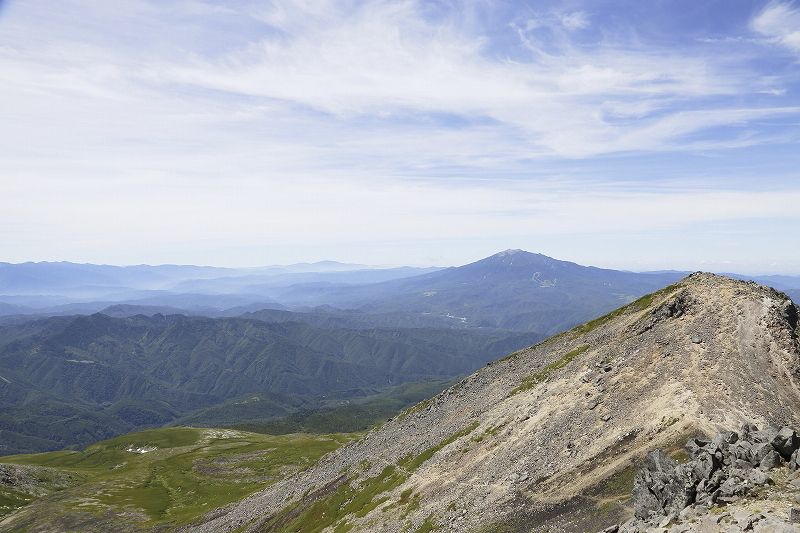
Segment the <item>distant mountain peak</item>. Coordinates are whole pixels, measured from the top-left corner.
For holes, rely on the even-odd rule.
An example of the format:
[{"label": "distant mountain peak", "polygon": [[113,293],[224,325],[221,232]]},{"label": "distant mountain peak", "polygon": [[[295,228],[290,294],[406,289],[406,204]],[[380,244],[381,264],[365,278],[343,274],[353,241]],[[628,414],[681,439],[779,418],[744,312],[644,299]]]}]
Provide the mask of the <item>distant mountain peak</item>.
[{"label": "distant mountain peak", "polygon": [[500,257],[512,255],[531,253],[520,249],[507,249],[496,254],[496,256]]},{"label": "distant mountain peak", "polygon": [[562,263],[567,263],[545,255],[531,252],[520,249],[508,249],[497,253],[484,259],[484,261],[491,260],[496,260],[523,259],[529,261],[546,261]]},{"label": "distant mountain peak", "polygon": [[578,266],[572,263],[561,261],[539,253],[534,253],[519,249],[508,249],[485,258],[460,268],[470,269],[475,267],[496,269],[498,268],[509,271],[516,271],[518,274],[528,276],[528,272],[531,268],[535,269],[546,268],[551,269]]},{"label": "distant mountain peak", "polygon": [[540,261],[555,261],[561,263],[565,262],[553,258],[543,254],[531,252],[520,249],[507,249],[490,256],[485,259],[514,259],[518,258],[522,259]]}]

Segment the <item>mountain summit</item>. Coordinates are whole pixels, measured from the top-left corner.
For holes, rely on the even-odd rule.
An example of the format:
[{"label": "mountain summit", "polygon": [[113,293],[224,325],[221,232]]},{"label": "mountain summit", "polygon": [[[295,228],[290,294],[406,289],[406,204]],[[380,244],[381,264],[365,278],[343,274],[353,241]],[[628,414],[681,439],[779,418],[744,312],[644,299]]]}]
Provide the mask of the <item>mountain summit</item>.
[{"label": "mountain summit", "polygon": [[[631,516],[629,500],[633,476],[649,449],[675,450],[686,438],[752,423],[761,427],[776,425],[800,426],[800,349],[798,345],[798,308],[783,294],[760,285],[697,272],[676,283],[612,312],[491,364],[436,397],[410,409],[354,443],[330,455],[309,470],[254,495],[234,506],[213,511],[192,531],[265,533],[304,532],[425,532],[434,530],[466,532],[596,531]],[[504,252],[485,261],[533,260],[525,254]]]},{"label": "mountain summit", "polygon": [[427,274],[360,287],[319,287],[292,289],[292,294],[270,294],[277,300],[291,305],[293,298],[308,298],[320,302],[325,301],[339,308],[355,308],[368,312],[401,312],[417,315],[448,317],[456,326],[504,329],[508,330],[554,334],[609,311],[638,297],[678,280],[681,275],[677,273],[652,274],[628,272],[584,266],[521,250],[507,250],[472,263]]},{"label": "mountain summit", "polygon": [[561,286],[567,287],[600,281],[605,282],[622,282],[642,278],[654,281],[657,276],[580,265],[575,263],[560,260],[541,254],[533,253],[518,249],[509,249],[464,266],[429,274],[429,279],[444,278],[457,272],[463,278],[476,281],[480,278],[473,278],[476,274],[485,279],[496,276],[506,280],[516,280],[528,282],[531,287],[547,288]]}]

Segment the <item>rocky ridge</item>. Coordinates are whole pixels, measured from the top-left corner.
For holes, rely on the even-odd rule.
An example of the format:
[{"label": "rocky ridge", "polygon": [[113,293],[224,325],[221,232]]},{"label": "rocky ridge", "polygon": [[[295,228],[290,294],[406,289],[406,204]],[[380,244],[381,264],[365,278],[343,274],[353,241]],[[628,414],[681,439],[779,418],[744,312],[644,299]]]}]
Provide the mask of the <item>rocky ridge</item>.
[{"label": "rocky ridge", "polygon": [[792,428],[768,428],[762,431],[752,424],[746,423],[739,432],[722,431],[709,440],[690,438],[685,447],[689,460],[682,464],[660,450],[650,451],[634,481],[632,496],[634,517],[622,524],[608,527],[601,533],[668,533],[715,532],[739,533],[744,531],[785,533],[800,531],[800,494],[800,475],[798,461],[800,457],[800,437]]},{"label": "rocky ridge", "polygon": [[800,427],[800,350],[798,346],[798,310],[784,294],[755,284],[698,272],[677,283],[602,317],[489,365],[438,396],[405,412],[354,443],[332,454],[308,470],[234,505],[213,511],[192,532],[337,532],[346,531],[421,532],[434,530],[468,532],[593,531],[627,520],[634,510],[627,495],[634,472],[653,448],[673,450],[689,437],[701,438],[741,424]]}]

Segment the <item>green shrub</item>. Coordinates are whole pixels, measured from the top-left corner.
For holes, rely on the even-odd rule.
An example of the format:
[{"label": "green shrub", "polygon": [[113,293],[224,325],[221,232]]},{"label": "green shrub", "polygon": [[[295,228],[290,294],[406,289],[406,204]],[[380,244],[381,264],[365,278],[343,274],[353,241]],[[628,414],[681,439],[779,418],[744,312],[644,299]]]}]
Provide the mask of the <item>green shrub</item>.
[{"label": "green shrub", "polygon": [[567,365],[576,357],[589,349],[589,345],[586,344],[572,350],[557,360],[551,363],[538,372],[530,376],[524,378],[522,384],[511,391],[509,395],[514,395],[520,392],[528,390],[532,388],[536,385],[547,380],[551,374]]}]

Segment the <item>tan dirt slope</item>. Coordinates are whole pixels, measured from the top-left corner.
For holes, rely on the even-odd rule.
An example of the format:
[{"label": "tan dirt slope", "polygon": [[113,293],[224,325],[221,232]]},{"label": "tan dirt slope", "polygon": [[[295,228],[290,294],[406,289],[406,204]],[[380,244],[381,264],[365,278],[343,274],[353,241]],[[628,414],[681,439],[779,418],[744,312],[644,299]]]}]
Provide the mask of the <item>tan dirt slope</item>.
[{"label": "tan dirt slope", "polygon": [[208,515],[206,523],[190,529],[196,532],[373,531],[378,532],[477,531],[594,531],[630,516],[625,500],[635,466],[649,449],[681,446],[688,435],[739,427],[745,422],[800,427],[800,363],[798,345],[797,309],[784,294],[759,285],[697,272],[678,283],[603,317],[495,362],[429,401],[416,407],[326,458],[309,470],[226,509]]}]

